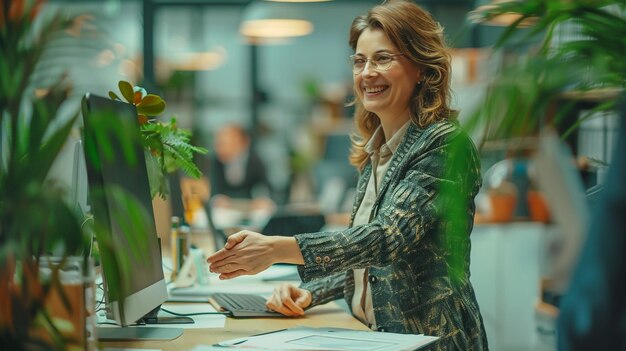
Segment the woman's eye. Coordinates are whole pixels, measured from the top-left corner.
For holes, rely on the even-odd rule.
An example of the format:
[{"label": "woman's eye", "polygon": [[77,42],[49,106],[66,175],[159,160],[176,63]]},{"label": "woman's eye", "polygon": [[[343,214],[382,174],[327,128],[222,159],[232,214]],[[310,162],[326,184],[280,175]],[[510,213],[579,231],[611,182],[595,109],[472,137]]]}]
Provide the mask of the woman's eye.
[{"label": "woman's eye", "polygon": [[375,57],[374,60],[377,63],[387,63],[391,61],[392,57],[387,55],[382,55]]}]

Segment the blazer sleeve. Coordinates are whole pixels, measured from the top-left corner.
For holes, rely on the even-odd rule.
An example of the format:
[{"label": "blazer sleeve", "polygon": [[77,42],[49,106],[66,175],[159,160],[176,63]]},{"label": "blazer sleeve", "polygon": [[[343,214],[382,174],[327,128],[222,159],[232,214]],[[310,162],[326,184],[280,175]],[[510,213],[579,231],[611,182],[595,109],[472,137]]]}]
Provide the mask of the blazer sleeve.
[{"label": "blazer sleeve", "polygon": [[340,272],[323,278],[317,279],[302,283],[299,287],[311,291],[312,297],[312,302],[309,308],[332,301],[343,298],[347,279],[346,272]]},{"label": "blazer sleeve", "polygon": [[[301,270],[301,276],[304,282],[332,274],[358,268],[386,266],[399,259],[408,258],[425,235],[436,228],[447,225],[447,220],[458,221],[465,229],[465,235],[469,235],[474,212],[473,199],[481,185],[479,163],[476,149],[470,138],[456,127],[442,131],[437,129],[413,144],[405,157],[408,158],[394,175],[389,191],[378,206],[378,211],[370,223],[335,232],[326,232],[295,235],[305,262]],[[456,219],[445,215],[452,207],[459,208],[468,215]]]}]

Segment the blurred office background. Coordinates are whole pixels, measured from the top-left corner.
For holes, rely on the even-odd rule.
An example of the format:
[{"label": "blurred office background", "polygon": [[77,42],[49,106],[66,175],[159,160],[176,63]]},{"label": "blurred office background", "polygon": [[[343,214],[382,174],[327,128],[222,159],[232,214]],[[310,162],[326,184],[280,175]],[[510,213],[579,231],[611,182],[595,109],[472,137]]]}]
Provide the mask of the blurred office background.
[{"label": "blurred office background", "polygon": [[[213,132],[227,123],[239,123],[252,132],[254,146],[267,165],[273,189],[272,198],[278,204],[319,201],[328,212],[344,212],[350,209],[355,172],[348,164],[349,135],[352,131],[351,109],[345,105],[351,98],[352,75],[346,59],[352,53],[347,43],[348,32],[352,19],[381,1],[375,0],[338,0],[322,2],[296,3],[243,0],[117,0],[85,1],[55,0],[47,4],[49,8],[85,15],[74,25],[88,34],[80,39],[94,42],[91,51],[76,53],[87,56],[89,65],[58,68],[68,70],[75,87],[67,109],[68,115],[86,91],[105,96],[109,90],[117,91],[117,81],[128,80],[164,97],[168,104],[163,118],[176,117],[180,127],[192,130],[196,144],[212,149]],[[493,350],[523,350],[554,349],[553,311],[537,310],[537,301],[542,301],[545,277],[549,275],[546,265],[551,227],[549,219],[530,220],[528,204],[515,205],[507,216],[477,225],[473,233],[472,276]],[[469,23],[467,13],[488,1],[478,0],[417,0],[444,26],[452,52],[452,70],[453,107],[459,110],[462,124],[481,103],[487,84],[501,66],[515,57],[515,52],[492,52],[492,46],[502,32],[502,27]],[[585,166],[587,189],[599,183],[613,144],[616,116],[607,113],[583,124],[570,143],[576,156],[586,156],[595,167]],[[311,23],[311,32],[302,36],[268,40],[246,37],[240,31],[244,21],[261,13],[259,6],[277,7]],[[483,145],[483,170],[495,174],[512,174],[526,163],[509,162],[506,147],[485,143],[480,132],[473,135],[477,144]],[[61,179],[72,167],[63,166],[73,162],[69,156],[58,160],[56,171]],[[523,179],[508,179],[520,186],[533,187],[524,167]],[[579,110],[581,115],[598,101],[582,100]],[[479,196],[477,209],[489,211],[489,205]],[[493,185],[486,178],[484,190]],[[572,34],[564,30],[562,40]]]},{"label": "blurred office background", "polygon": [[[344,106],[350,100],[352,76],[346,58],[352,53],[347,43],[347,35],[352,19],[380,1],[373,0],[339,0],[323,2],[293,3],[241,0],[164,1],[160,0],[130,1],[79,1],[55,0],[48,5],[73,13],[85,13],[84,22],[77,24],[90,30],[98,46],[94,45],[89,67],[70,67],[71,77],[75,84],[74,94],[77,100],[85,91],[105,95],[110,90],[116,90],[120,78],[143,86],[149,91],[162,95],[168,103],[164,118],[175,116],[180,126],[192,130],[196,143],[211,149],[212,133],[225,123],[238,123],[252,131],[256,148],[268,164],[276,203],[284,203],[295,197],[300,199],[312,196],[306,188],[293,192],[292,186],[308,174],[313,177],[315,164],[326,158],[345,160],[347,153],[347,136],[352,130],[351,109]],[[465,16],[477,5],[471,0],[420,1],[445,27],[449,43],[453,48],[453,86],[455,93],[453,105],[461,111],[461,118],[472,110],[480,100],[483,86],[495,65],[489,49],[500,32],[501,28],[470,24]],[[244,20],[259,11],[258,6],[287,8],[294,17],[309,21],[313,29],[308,35],[276,40],[253,40],[239,33]],[[309,178],[312,192],[319,190],[314,178]]]}]

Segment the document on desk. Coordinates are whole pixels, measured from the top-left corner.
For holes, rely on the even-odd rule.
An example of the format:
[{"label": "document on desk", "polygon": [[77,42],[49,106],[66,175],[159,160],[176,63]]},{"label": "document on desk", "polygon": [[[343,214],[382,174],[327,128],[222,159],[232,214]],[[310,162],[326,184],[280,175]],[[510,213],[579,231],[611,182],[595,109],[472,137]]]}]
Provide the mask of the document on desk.
[{"label": "document on desk", "polygon": [[322,328],[297,327],[253,336],[245,338],[239,338],[221,342],[214,346],[233,348],[273,350],[348,350],[361,351],[374,350],[378,351],[417,350],[435,341],[438,337],[421,335],[375,332],[335,328]]}]

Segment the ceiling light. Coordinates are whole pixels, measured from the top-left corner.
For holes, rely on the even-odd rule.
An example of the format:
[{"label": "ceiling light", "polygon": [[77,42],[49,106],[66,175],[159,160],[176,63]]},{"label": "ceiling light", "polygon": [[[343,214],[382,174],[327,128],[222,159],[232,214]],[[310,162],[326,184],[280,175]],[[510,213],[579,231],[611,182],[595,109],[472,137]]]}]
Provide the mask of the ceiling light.
[{"label": "ceiling light", "polygon": [[305,18],[298,10],[297,5],[291,4],[272,2],[257,2],[250,3],[244,10],[243,19],[240,28],[240,33],[246,37],[253,38],[282,38],[302,36],[310,34],[313,30],[313,24]]}]

